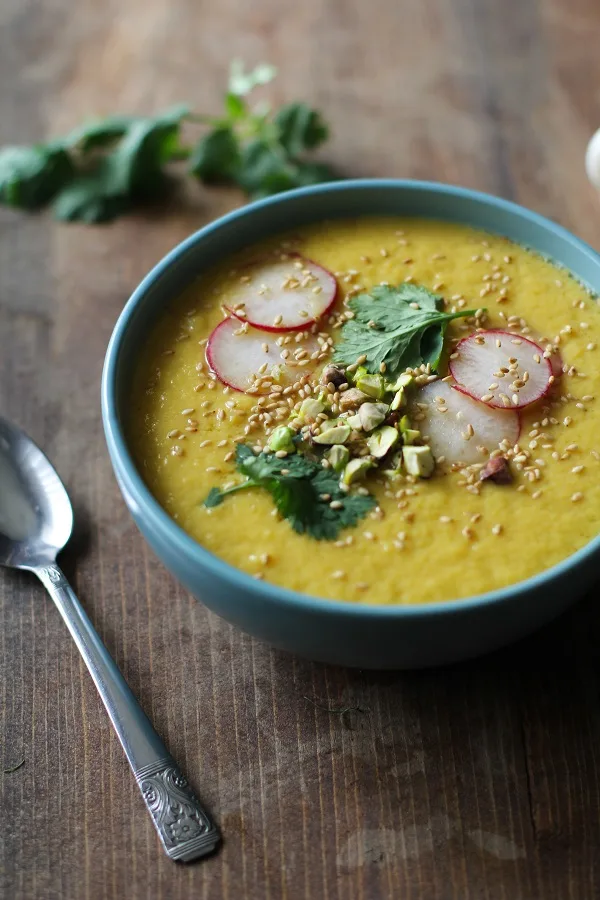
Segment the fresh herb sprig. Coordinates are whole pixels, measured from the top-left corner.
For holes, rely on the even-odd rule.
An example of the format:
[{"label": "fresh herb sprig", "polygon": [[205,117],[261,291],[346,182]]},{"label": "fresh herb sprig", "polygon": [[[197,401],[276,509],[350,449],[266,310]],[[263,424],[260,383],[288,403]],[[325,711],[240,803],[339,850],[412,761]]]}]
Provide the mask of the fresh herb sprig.
[{"label": "fresh herb sprig", "polygon": [[354,317],[346,321],[341,330],[341,339],[335,349],[333,361],[345,365],[353,364],[359,357],[365,357],[364,366],[370,373],[377,374],[384,371],[387,378],[394,378],[406,369],[428,364],[435,370],[439,363],[443,348],[444,334],[448,323],[454,319],[474,315],[476,310],[463,310],[453,313],[443,312],[443,299],[421,286],[403,283],[396,287],[380,285],[351,299],[348,305]]},{"label": "fresh herb sprig", "polygon": [[236,450],[236,468],[248,478],[245,482],[224,490],[213,488],[204,502],[204,507],[211,508],[220,505],[227,496],[241,490],[259,487],[269,492],[281,516],[289,521],[293,529],[300,534],[306,534],[317,540],[335,540],[342,529],[353,526],[377,504],[371,495],[343,493],[340,489],[338,477],[318,462],[298,453],[280,459],[272,454],[261,453],[257,455],[248,445],[238,444]]},{"label": "fresh herb sprig", "polygon": [[[277,72],[272,66],[261,65],[247,73],[239,62],[233,62],[223,112],[219,117],[195,114],[187,105],[180,105],[153,116],[115,116],[85,124],[65,137],[32,146],[11,146],[0,148],[0,203],[25,210],[36,210],[51,204],[56,218],[63,221],[108,222],[163,194],[171,184],[171,165],[186,160],[188,174],[207,184],[230,184],[239,186],[252,199],[305,185],[331,180],[335,177],[331,167],[305,158],[328,138],[328,129],[319,112],[300,102],[286,105],[273,112],[266,103],[250,107],[247,97],[255,87],[269,83]],[[183,123],[210,129],[193,145],[181,144]]]}]

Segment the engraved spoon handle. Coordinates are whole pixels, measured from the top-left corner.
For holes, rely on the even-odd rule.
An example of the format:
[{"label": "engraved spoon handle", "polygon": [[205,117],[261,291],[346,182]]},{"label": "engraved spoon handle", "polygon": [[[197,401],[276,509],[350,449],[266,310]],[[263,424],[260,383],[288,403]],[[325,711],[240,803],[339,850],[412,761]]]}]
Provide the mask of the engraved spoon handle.
[{"label": "engraved spoon handle", "polygon": [[115,663],[104,646],[64,575],[57,564],[33,569],[49,592],[76,644],[94,681],[124,750],[166,853],[171,859],[189,861],[205,855],[213,850],[220,840],[218,830],[189,787],[187,782],[149,721]]}]

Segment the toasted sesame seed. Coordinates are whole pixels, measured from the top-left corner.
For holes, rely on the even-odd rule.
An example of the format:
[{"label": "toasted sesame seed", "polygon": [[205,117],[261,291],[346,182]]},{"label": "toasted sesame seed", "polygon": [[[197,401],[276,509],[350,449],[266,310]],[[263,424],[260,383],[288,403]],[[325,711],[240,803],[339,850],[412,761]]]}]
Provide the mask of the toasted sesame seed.
[{"label": "toasted sesame seed", "polygon": [[474,536],[474,532],[471,528],[467,526],[462,529],[461,533],[466,539],[471,540],[472,540]]}]

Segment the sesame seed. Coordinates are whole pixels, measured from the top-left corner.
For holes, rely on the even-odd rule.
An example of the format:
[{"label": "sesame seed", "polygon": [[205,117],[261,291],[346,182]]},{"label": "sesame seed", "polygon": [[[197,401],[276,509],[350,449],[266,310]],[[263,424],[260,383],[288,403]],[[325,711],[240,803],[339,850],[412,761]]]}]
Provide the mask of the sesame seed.
[{"label": "sesame seed", "polygon": [[481,396],[480,399],[482,402],[486,403],[492,400],[493,399],[493,395],[492,393],[488,393]]},{"label": "sesame seed", "polygon": [[189,415],[193,413],[195,411],[194,408],[185,408],[187,409],[183,409],[181,412],[182,415]]},{"label": "sesame seed", "polygon": [[573,421],[571,416],[566,416],[563,420],[563,425],[566,427],[570,426],[572,422]]},{"label": "sesame seed", "polygon": [[491,531],[493,535],[499,536],[502,532],[503,530],[503,526],[499,523],[498,523],[493,526],[492,527]]},{"label": "sesame seed", "polygon": [[338,510],[343,508],[343,504],[342,502],[338,500],[333,500],[329,505],[331,509]]},{"label": "sesame seed", "polygon": [[582,472],[583,472],[585,467],[582,465],[577,465],[572,468],[571,471],[574,474],[578,474]]},{"label": "sesame seed", "polygon": [[582,500],[583,498],[583,493],[579,492],[575,492],[571,497],[571,501],[574,502],[578,502]]},{"label": "sesame seed", "polygon": [[451,523],[454,520],[449,516],[443,515],[439,517],[439,519],[440,523],[445,524]]},{"label": "sesame seed", "polygon": [[596,343],[592,342],[586,345],[586,349],[589,351],[592,351],[596,349]]},{"label": "sesame seed", "polygon": [[467,526],[467,527],[463,528],[461,532],[461,533],[466,539],[471,540],[472,540],[474,536],[474,532],[471,528]]}]

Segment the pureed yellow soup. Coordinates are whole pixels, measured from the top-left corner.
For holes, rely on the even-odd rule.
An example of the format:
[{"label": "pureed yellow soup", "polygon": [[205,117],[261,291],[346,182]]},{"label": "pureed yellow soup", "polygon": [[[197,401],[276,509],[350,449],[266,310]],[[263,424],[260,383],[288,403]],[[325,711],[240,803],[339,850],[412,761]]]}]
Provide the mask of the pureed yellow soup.
[{"label": "pureed yellow soup", "polygon": [[[415,604],[461,598],[508,585],[538,573],[581,548],[600,531],[600,418],[598,414],[600,317],[594,298],[566,272],[507,240],[453,224],[413,219],[365,218],[321,223],[249,249],[199,278],[167,309],[143,349],[132,388],[129,440],[140,470],[151,492],[178,524],[208,550],[255,577],[311,595],[369,604]],[[543,398],[520,410],[519,441],[486,448],[508,470],[509,484],[480,479],[488,455],[475,465],[454,465],[438,456],[432,478],[409,474],[401,455],[405,432],[383,461],[368,456],[375,466],[351,484],[345,496],[373,496],[373,508],[330,541],[295,532],[290,522],[278,514],[270,492],[260,487],[235,492],[210,509],[203,504],[210,491],[243,482],[235,461],[236,444],[245,443],[259,452],[268,443],[268,432],[289,421],[305,398],[325,397],[325,411],[312,430],[330,428],[332,393],[320,383],[329,335],[339,344],[351,299],[382,285],[418,284],[443,297],[446,311],[478,310],[478,318],[456,318],[447,327],[440,376],[447,376],[447,354],[456,356],[456,341],[480,328],[513,332],[515,352],[528,348],[518,340],[532,337],[551,357],[554,384]],[[251,265],[296,252],[333,272],[339,289],[336,304],[319,323],[320,344],[310,343],[306,354],[298,332],[264,333],[269,358],[300,355],[292,381],[267,381],[266,394],[247,394],[225,387],[206,364],[206,340],[225,315],[223,307],[238,302]],[[431,416],[418,406],[420,390],[431,383],[447,394],[451,380],[435,381],[430,367],[417,368],[399,410],[387,412],[395,430],[411,428],[414,446],[425,445]],[[331,455],[331,445],[313,445],[308,452]],[[362,454],[368,438],[355,418]],[[503,404],[512,409],[519,398],[509,390]],[[444,414],[445,395],[430,399]],[[294,426],[307,436],[308,425],[295,419]],[[462,437],[469,441],[467,414]],[[503,393],[492,379],[492,394]],[[323,504],[336,503],[325,493]]]}]

